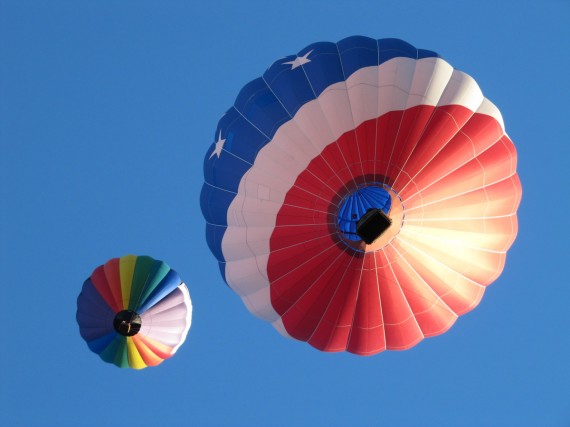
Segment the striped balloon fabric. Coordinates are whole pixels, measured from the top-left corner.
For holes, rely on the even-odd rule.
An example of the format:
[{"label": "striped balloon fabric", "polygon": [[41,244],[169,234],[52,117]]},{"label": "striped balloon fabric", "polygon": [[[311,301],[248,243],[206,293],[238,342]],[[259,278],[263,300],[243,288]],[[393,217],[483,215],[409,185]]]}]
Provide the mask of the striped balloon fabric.
[{"label": "striped balloon fabric", "polygon": [[505,265],[506,253],[517,235],[517,210],[521,197],[521,185],[516,171],[517,153],[506,132],[500,111],[485,97],[472,77],[452,67],[435,52],[416,48],[401,40],[353,36],[335,43],[319,42],[273,63],[261,77],[247,84],[219,122],[212,145],[205,155],[201,201],[209,247],[218,260],[223,278],[253,314],[269,322],[284,335],[302,340],[323,351],[347,351],[361,355],[411,348],[424,338],[448,331],[457,318],[477,306],[487,286],[499,277]]},{"label": "striped balloon fabric", "polygon": [[115,258],[96,268],[85,282],[77,301],[77,311],[76,318],[79,325],[80,333],[92,351],[98,354],[104,361],[125,368],[141,369],[150,366],[156,366],[166,359],[171,357],[184,342],[191,324],[192,306],[188,290],[177,273],[165,263],[147,256],[128,255],[120,258]]}]

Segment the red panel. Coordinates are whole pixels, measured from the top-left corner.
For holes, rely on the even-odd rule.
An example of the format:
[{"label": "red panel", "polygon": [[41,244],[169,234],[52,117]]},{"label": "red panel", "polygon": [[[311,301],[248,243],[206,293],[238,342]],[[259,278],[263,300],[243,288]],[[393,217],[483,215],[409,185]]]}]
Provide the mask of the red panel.
[{"label": "red panel", "polygon": [[377,155],[376,172],[376,181],[383,182],[383,178],[387,177],[386,183],[391,184],[392,180],[388,176],[388,166],[394,146],[393,141],[396,139],[400,125],[401,120],[403,116],[403,111],[394,111],[385,114],[378,118],[377,123],[377,146],[376,151]]},{"label": "red panel", "polygon": [[421,192],[404,200],[408,208],[418,205],[418,198],[421,197],[421,204],[430,203],[434,201],[459,195],[489,185],[509,177],[515,173],[513,166],[516,162],[509,147],[512,143],[506,138],[500,140],[474,159],[465,163],[452,172],[441,178],[435,176],[442,171],[433,167],[432,183],[427,183],[425,178],[429,178],[428,174],[424,174],[419,185],[425,187]]},{"label": "red panel", "polygon": [[453,311],[448,307],[413,268],[413,267],[403,259],[398,262],[392,264],[393,271],[418,324],[424,336],[432,336],[440,334],[449,329],[455,321],[457,317]]},{"label": "red panel", "polygon": [[[326,183],[326,185],[333,189],[345,188],[348,191],[344,181],[339,178],[336,174],[337,171],[346,166],[338,164],[340,159],[333,158],[328,160],[324,158],[322,154],[312,160],[309,166],[297,179],[296,184],[300,187],[304,187],[303,184],[304,180],[309,180],[314,179],[312,175],[316,176]],[[328,161],[334,161],[332,164]]]},{"label": "red panel", "polygon": [[122,301],[118,304],[109,284],[107,280],[103,266],[98,266],[93,272],[91,276],[91,280],[94,286],[110,308],[116,313],[122,310]]},{"label": "red panel", "polygon": [[465,135],[460,132],[430,161],[429,166],[422,169],[413,179],[415,186],[410,185],[409,178],[404,183],[404,176],[400,183],[399,192],[400,196],[405,200],[414,195],[418,188],[423,189],[440,179],[474,158],[475,153],[473,149],[465,149],[472,146],[471,142]]},{"label": "red panel", "polygon": [[389,251],[390,246],[387,246],[385,251],[380,251],[374,253],[378,267],[378,279],[380,286],[380,291],[386,338],[386,347],[389,349],[400,350],[409,348],[416,344],[423,339],[423,335],[414,317],[410,307],[401,288],[388,263],[388,259],[385,252]]},{"label": "red panel", "polygon": [[[336,194],[344,188],[344,185],[337,180],[330,182],[330,179],[320,177],[313,173],[309,173],[299,176],[294,185],[298,188],[310,194],[312,194],[322,199],[329,200]],[[328,174],[332,176],[332,171]]]},{"label": "red panel", "polygon": [[321,350],[328,351],[345,351],[350,334],[358,292],[359,276],[356,272],[360,270],[362,258],[355,253],[351,258],[350,264],[339,277],[339,281],[334,294],[331,299],[328,306],[312,336],[309,338],[308,343]]},{"label": "red panel", "polygon": [[379,285],[377,275],[374,255],[370,253],[365,255],[364,260],[360,274],[360,280],[353,322],[348,344],[347,351],[363,355],[369,355],[377,353],[386,349],[386,345]]},{"label": "red panel", "polygon": [[[415,198],[405,202],[407,219],[415,220],[422,219],[444,219],[477,218],[509,215],[515,213],[521,198],[520,184],[517,174],[504,180],[491,185],[451,197],[446,187],[439,183],[435,186],[428,189],[421,199]],[[456,193],[461,190],[462,183],[457,180],[450,193]]]},{"label": "red panel", "polygon": [[435,107],[429,106],[416,106],[405,111],[401,122],[399,128],[392,155],[390,159],[390,165],[388,175],[394,179],[398,176],[401,169],[405,165],[415,149],[420,142],[423,134],[431,122],[434,111],[436,112]]},{"label": "red panel", "polygon": [[320,239],[330,233],[327,225],[318,224],[313,226],[308,225],[300,226],[279,226],[275,228],[271,237],[270,248],[271,252],[277,251],[300,244],[300,242]]},{"label": "red panel", "polygon": [[515,164],[516,166],[516,154],[515,157],[509,147],[513,145],[507,137],[503,137],[497,143],[493,145],[487,150],[483,152],[476,158],[482,165],[485,171],[485,184],[487,185],[503,179],[516,173]]},{"label": "red panel", "polygon": [[121,287],[120,270],[119,264],[121,259],[117,258],[113,258],[104,264],[104,272],[116,305],[117,307],[121,307],[118,311],[123,310],[122,295]]},{"label": "red panel", "polygon": [[485,114],[475,113],[463,127],[460,132],[467,136],[473,145],[475,155],[479,154],[500,139],[504,134],[504,130],[494,118]]},{"label": "red panel", "polygon": [[353,257],[345,252],[341,252],[337,258],[331,259],[328,263],[318,266],[313,270],[315,274],[309,274],[301,279],[303,283],[304,292],[295,303],[291,305],[288,309],[282,316],[282,320],[290,334],[297,339],[305,341],[309,340],[320,322],[331,301],[339,286],[339,284],[344,272],[350,264]]},{"label": "red panel", "polygon": [[291,307],[331,264],[339,256],[340,249],[334,244],[329,244],[327,249],[322,250],[322,241],[318,240],[282,250],[271,254],[268,266],[268,273],[271,284],[271,300],[275,310],[282,315]]},{"label": "red panel", "polygon": [[[408,187],[409,180],[413,179],[417,186],[422,189],[459,168],[496,143],[502,137],[502,130],[498,125],[495,119],[487,115],[474,114],[459,132],[455,133],[449,141],[442,140],[438,143],[429,139],[427,147],[422,137],[421,147],[415,152],[405,168],[407,174],[399,179],[396,188],[405,200],[413,194]],[[469,113],[462,107],[457,107],[453,112],[452,121],[441,121],[439,133],[451,134],[456,127],[455,122],[463,122]],[[473,139],[480,135],[482,139]],[[484,129],[477,134],[477,129]],[[447,124],[447,130],[442,129]],[[472,138],[470,132],[474,134]]]},{"label": "red panel", "polygon": [[[350,170],[346,159],[338,141],[329,145],[320,155],[333,170],[333,173],[339,181],[345,184],[349,189],[354,187],[355,184],[354,177]],[[312,163],[311,161],[308,168],[310,169]]]},{"label": "red panel", "polygon": [[465,123],[472,113],[471,111],[463,107],[457,106],[445,106],[435,110],[426,127],[423,131],[419,140],[415,146],[413,152],[406,157],[395,160],[395,166],[405,172],[405,175],[397,178],[394,187],[397,191],[404,186],[408,179],[406,175],[411,178],[415,176],[440,151],[450,142],[460,129],[461,124]]},{"label": "red panel", "polygon": [[[314,206],[309,205],[305,207],[297,207],[303,205],[287,204],[282,208],[279,220],[279,226],[299,225],[318,224],[320,225],[332,222],[327,212],[322,210],[325,207],[321,205],[319,210]],[[288,201],[295,202],[292,197],[287,199]]]},{"label": "red panel", "polygon": [[361,165],[364,175],[369,176],[369,181],[374,181],[375,169],[375,163],[377,147],[376,132],[377,120],[370,120],[361,124],[356,130],[356,135],[358,148],[362,161]]},{"label": "red panel", "polygon": [[441,263],[427,254],[408,244],[406,244],[400,240],[394,247],[406,249],[405,259],[411,266],[421,277],[424,282],[433,290],[452,311],[460,315],[474,308],[479,302],[483,295],[485,289],[483,285],[477,283],[465,277],[451,267]]},{"label": "red panel", "polygon": [[504,267],[505,257],[504,253],[488,251],[475,248],[469,247],[439,239],[427,238],[419,236],[414,238],[410,235],[401,233],[398,239],[407,250],[411,251],[410,246],[430,256],[434,261],[426,265],[430,268],[434,268],[436,264],[441,264],[449,268],[458,273],[465,278],[479,284],[486,285],[492,282],[500,273]]},{"label": "red panel", "polygon": [[349,131],[340,137],[337,142],[338,146],[347,165],[352,172],[352,176],[357,180],[362,178],[363,174],[363,170],[361,164],[361,156],[358,144],[357,145],[356,132],[354,131]]},{"label": "red panel", "polygon": [[495,216],[511,214],[516,212],[520,203],[522,192],[520,181],[518,175],[514,175],[491,186],[485,187],[485,191],[486,191],[490,200],[489,206],[486,215],[489,216]]}]

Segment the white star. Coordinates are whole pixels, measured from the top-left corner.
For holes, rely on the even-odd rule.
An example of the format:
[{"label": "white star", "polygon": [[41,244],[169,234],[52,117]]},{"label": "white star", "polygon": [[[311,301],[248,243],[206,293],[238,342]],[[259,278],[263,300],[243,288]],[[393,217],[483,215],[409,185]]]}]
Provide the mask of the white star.
[{"label": "white star", "polygon": [[221,138],[221,129],[219,133],[218,141],[215,142],[215,148],[210,157],[210,160],[215,154],[219,158],[221,154],[222,150],[226,140]]},{"label": "white star", "polygon": [[312,50],[300,57],[298,56],[292,61],[285,62],[282,64],[291,65],[291,70],[312,61],[307,57],[314,51]]}]

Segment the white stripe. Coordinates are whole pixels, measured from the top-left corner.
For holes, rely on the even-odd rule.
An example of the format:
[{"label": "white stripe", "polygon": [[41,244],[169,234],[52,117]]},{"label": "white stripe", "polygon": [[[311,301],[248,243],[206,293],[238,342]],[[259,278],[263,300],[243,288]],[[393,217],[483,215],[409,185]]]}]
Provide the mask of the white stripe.
[{"label": "white stripe", "polygon": [[[455,70],[445,61],[439,58],[428,58],[417,60],[406,58],[395,58],[378,66],[363,68],[352,74],[346,81],[331,85],[315,100],[308,102],[300,108],[293,118],[279,128],[270,142],[260,150],[251,169],[242,177],[237,194],[227,212],[228,227],[222,242],[222,250],[226,261],[225,272],[227,282],[242,298],[245,304],[254,315],[271,322],[278,322],[279,316],[271,307],[267,266],[270,251],[269,240],[275,226],[277,213],[283,204],[286,195],[299,175],[306,169],[310,162],[341,135],[368,120],[374,119],[390,111],[401,110],[420,105],[439,106],[457,104],[494,118],[503,126],[501,114],[495,106],[484,98],[479,88],[473,79],[461,71]],[[273,324],[284,332],[284,327]]]}]

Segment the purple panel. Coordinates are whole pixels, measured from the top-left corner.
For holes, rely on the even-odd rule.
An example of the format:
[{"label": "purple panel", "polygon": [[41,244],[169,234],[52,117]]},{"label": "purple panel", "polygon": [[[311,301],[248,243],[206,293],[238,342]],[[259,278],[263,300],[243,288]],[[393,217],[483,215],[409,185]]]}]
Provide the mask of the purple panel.
[{"label": "purple panel", "polygon": [[97,291],[89,279],[84,282],[82,291],[77,300],[77,308],[76,319],[79,325],[81,336],[87,341],[91,341],[114,331],[113,320],[115,316],[114,312],[107,304]]}]

